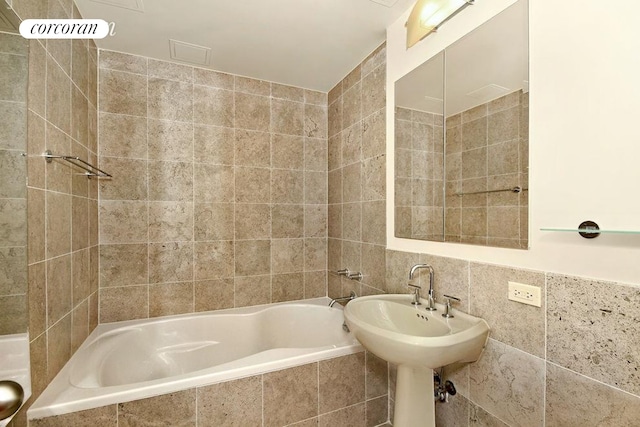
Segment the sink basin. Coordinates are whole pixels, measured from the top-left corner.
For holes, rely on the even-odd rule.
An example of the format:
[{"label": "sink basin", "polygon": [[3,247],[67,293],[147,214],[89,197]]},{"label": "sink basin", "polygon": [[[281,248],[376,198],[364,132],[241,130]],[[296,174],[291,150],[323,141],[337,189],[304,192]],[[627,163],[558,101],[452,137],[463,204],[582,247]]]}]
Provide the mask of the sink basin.
[{"label": "sink basin", "polygon": [[345,320],[351,331],[366,349],[379,357],[397,365],[395,411],[393,425],[397,427],[435,427],[435,409],[434,402],[433,369],[457,362],[473,362],[479,358],[488,338],[489,327],[485,320],[452,309],[453,318],[443,318],[444,306],[436,303],[437,311],[426,311],[426,300],[419,306],[411,305],[412,296],[387,294],[356,298],[348,303],[344,310]]},{"label": "sink basin", "polygon": [[438,310],[432,312],[425,310],[425,304],[418,306],[411,305],[412,295],[376,295],[358,298],[348,303],[344,311],[345,320],[351,331],[364,347],[379,357],[398,365],[404,364],[412,366],[433,369],[457,362],[473,362],[479,357],[488,337],[489,325],[482,319],[453,310],[454,317],[448,319],[441,316],[445,306],[437,304]]}]

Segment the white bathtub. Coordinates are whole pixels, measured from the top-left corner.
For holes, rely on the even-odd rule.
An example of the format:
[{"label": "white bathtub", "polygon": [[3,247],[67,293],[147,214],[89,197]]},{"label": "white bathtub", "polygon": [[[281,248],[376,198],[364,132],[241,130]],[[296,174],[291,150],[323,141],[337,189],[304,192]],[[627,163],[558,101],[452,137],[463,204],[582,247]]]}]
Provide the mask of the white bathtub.
[{"label": "white bathtub", "polygon": [[29,409],[27,416],[31,419],[63,414],[177,391],[258,374],[358,352],[364,350],[351,334],[344,331],[342,325],[344,320],[341,306],[328,307],[329,298],[317,299],[150,319],[103,324],[98,326]]}]

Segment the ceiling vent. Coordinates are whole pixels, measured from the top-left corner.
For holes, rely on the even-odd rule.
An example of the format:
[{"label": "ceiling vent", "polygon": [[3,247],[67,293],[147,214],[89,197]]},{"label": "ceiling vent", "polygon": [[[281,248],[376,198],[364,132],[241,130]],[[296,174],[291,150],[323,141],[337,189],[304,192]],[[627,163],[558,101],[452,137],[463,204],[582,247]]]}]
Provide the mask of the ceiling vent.
[{"label": "ceiling vent", "polygon": [[91,0],[91,1],[108,5],[121,8],[132,10],[140,12],[144,12],[143,0]]},{"label": "ceiling vent", "polygon": [[170,39],[170,54],[171,58],[179,61],[197,65],[209,65],[211,58],[211,48],[174,40]]},{"label": "ceiling vent", "polygon": [[485,101],[495,99],[501,96],[510,92],[510,89],[494,84],[490,84],[468,93],[466,95],[473,98]]},{"label": "ceiling vent", "polygon": [[373,2],[390,8],[394,6],[398,1],[399,0],[370,0]]}]

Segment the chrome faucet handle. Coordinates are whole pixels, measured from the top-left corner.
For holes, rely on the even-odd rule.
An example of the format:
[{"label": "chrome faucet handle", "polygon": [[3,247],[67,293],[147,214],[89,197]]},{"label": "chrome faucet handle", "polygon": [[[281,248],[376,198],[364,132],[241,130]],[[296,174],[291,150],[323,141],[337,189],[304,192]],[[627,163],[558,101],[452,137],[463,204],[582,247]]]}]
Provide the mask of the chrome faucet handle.
[{"label": "chrome faucet handle", "polygon": [[349,269],[348,268],[344,268],[346,269],[343,269],[335,271],[331,271],[331,273],[335,275],[348,277],[351,274]]},{"label": "chrome faucet handle", "polygon": [[451,312],[451,301],[453,300],[457,302],[461,302],[461,299],[456,297],[447,295],[443,295],[446,300],[445,307],[445,312],[441,315],[446,318],[451,318],[455,317]]},{"label": "chrome faucet handle", "polygon": [[413,300],[411,303],[413,305],[417,305],[415,306],[421,305],[420,299],[421,295],[420,296],[421,289],[422,289],[420,285],[416,285],[411,281],[406,285],[412,290]]},{"label": "chrome faucet handle", "polygon": [[363,279],[363,275],[361,272],[357,272],[355,273],[349,273],[345,276],[349,279],[352,280],[360,281]]}]

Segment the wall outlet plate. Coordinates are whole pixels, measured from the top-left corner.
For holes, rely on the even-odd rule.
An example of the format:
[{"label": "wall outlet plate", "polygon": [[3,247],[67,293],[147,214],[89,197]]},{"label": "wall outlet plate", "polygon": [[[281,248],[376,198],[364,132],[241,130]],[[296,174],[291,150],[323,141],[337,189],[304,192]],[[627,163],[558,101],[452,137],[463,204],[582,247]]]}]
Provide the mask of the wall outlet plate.
[{"label": "wall outlet plate", "polygon": [[538,307],[541,307],[541,288],[534,286],[508,281],[508,299],[514,301]]}]

